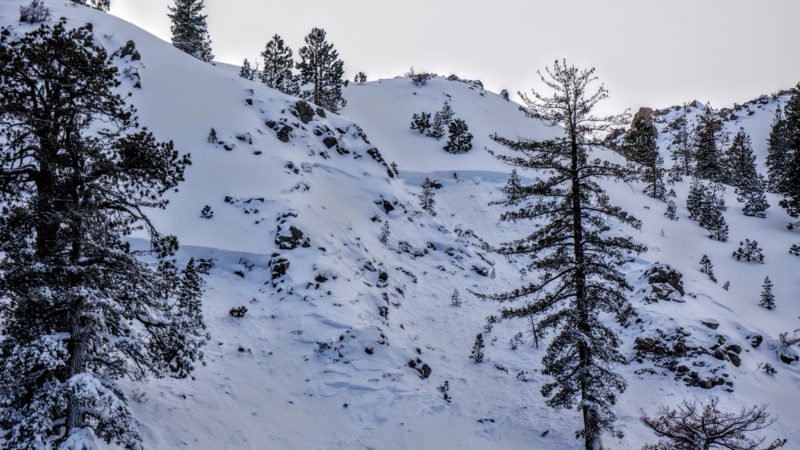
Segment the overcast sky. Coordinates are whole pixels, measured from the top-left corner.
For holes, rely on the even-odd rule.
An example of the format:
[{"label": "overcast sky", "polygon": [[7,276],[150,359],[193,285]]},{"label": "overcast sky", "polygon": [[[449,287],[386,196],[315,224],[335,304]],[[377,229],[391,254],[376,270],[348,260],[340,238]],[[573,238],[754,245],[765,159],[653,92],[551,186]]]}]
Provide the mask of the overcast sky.
[{"label": "overcast sky", "polygon": [[[593,66],[612,94],[604,109],[611,110],[644,106],[666,106],[697,98],[720,107],[792,86],[800,80],[800,0],[791,0],[455,0],[205,0],[214,52],[218,60],[239,65],[244,57],[255,58],[272,35],[279,33],[296,52],[311,27],[323,27],[343,58],[348,78],[363,69],[371,80],[399,75],[413,65],[416,69],[482,80],[487,88],[497,91],[505,87],[514,92],[536,86],[536,70],[561,57],[580,66]],[[169,41],[170,35],[167,7],[173,0],[113,0],[111,12]]]}]

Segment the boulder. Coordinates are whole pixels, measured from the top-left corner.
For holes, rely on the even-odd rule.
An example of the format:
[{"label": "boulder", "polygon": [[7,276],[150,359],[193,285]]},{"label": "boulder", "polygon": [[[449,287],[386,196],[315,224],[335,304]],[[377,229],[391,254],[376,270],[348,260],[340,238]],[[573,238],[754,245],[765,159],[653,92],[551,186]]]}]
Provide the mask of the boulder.
[{"label": "boulder", "polygon": [[644,300],[649,303],[653,303],[661,301],[670,301],[683,302],[683,297],[685,293],[682,281],[683,274],[668,264],[655,263],[643,272],[642,277],[647,279],[649,285],[649,292],[644,296]]},{"label": "boulder", "polygon": [[313,108],[307,101],[303,100],[298,100],[295,105],[295,108],[297,116],[304,124],[308,124],[313,118],[315,113]]},{"label": "boulder", "polygon": [[639,120],[651,120],[654,115],[654,109],[647,107],[641,107],[635,114],[633,118],[631,129]]}]

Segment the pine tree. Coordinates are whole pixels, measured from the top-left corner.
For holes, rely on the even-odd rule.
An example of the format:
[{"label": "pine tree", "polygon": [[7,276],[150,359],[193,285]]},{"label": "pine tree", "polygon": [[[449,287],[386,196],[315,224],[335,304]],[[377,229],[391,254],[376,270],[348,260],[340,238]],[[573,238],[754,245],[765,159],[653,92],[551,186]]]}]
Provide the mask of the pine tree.
[{"label": "pine tree", "polygon": [[451,297],[451,306],[457,307],[461,307],[462,303],[458,289],[454,289],[453,293]]},{"label": "pine tree", "polygon": [[175,0],[174,6],[169,6],[169,16],[171,23],[172,42],[175,47],[204,62],[211,62],[214,58],[211,47],[211,42],[206,19],[207,15],[202,14],[204,7],[204,0]]},{"label": "pine tree", "polygon": [[692,181],[687,199],[687,208],[690,220],[697,220],[700,226],[704,228],[710,232],[710,238],[724,242],[727,241],[728,233],[728,226],[722,213],[726,208],[724,200],[724,186],[716,183],[705,183],[696,179]]},{"label": "pine tree", "polygon": [[710,280],[716,283],[717,281],[716,277],[715,277],[713,269],[713,265],[710,260],[708,256],[704,254],[700,261],[700,272],[706,274]]},{"label": "pine tree", "polygon": [[383,223],[379,240],[380,242],[385,245],[387,244],[391,233],[388,221]]},{"label": "pine tree", "polygon": [[722,122],[709,104],[703,114],[699,117],[699,121],[695,129],[695,162],[694,175],[700,178],[718,182],[721,182],[723,178],[722,165],[722,156],[719,149],[719,145],[722,139],[723,127]]},{"label": "pine tree", "polygon": [[89,6],[96,9],[107,12],[110,8],[111,0],[71,0],[72,2],[80,5]]},{"label": "pine tree", "polygon": [[706,185],[696,178],[692,180],[687,198],[686,205],[690,220],[697,220],[700,213],[702,203],[706,195]]},{"label": "pine tree", "polygon": [[[54,448],[69,449],[97,448],[96,439],[127,449],[141,448],[141,439],[125,395],[115,381],[122,378],[134,381],[169,373],[177,351],[189,358],[196,346],[173,347],[176,341],[161,339],[179,329],[184,344],[196,330],[187,324],[176,328],[185,318],[180,306],[176,271],[171,258],[177,248],[177,239],[158,233],[144,212],[167,206],[163,194],[180,184],[190,158],[179,156],[171,143],[158,143],[149,131],[139,128],[135,112],[116,92],[121,83],[112,57],[94,37],[89,26],[68,30],[64,19],[53,27],[45,25],[12,42],[8,29],[0,32],[0,200],[4,207],[0,214],[0,296],[4,299],[0,317],[5,329],[0,344],[0,426],[4,431],[4,449]],[[132,249],[127,238],[136,230],[150,236],[150,245],[142,249]],[[186,376],[192,367],[184,365],[176,376]]]},{"label": "pine tree", "polygon": [[786,169],[789,158],[789,148],[787,132],[786,121],[783,116],[781,107],[778,106],[772,123],[771,130],[768,140],[766,163],[768,174],[768,187],[771,192],[781,192],[786,180]]},{"label": "pine tree", "polygon": [[423,210],[427,212],[433,216],[436,216],[435,206],[434,189],[435,184],[427,177],[422,184],[422,191],[419,197],[420,202],[420,206]]},{"label": "pine tree", "polygon": [[669,145],[673,162],[673,169],[675,181],[680,181],[682,177],[692,175],[693,171],[694,150],[693,146],[694,136],[690,127],[687,112],[687,107],[684,103],[682,110],[682,115],[670,125],[673,130],[672,140]]},{"label": "pine tree", "polygon": [[740,243],[740,247],[731,254],[738,261],[754,262],[763,264],[764,258],[763,249],[759,247],[758,242],[754,240],[746,239]]},{"label": "pine tree", "polygon": [[482,363],[484,359],[484,355],[483,350],[485,347],[483,336],[480,332],[476,337],[471,354],[470,359],[472,359],[474,363],[479,364],[477,363]]},{"label": "pine tree", "polygon": [[203,281],[197,270],[194,259],[190,259],[181,274],[180,280],[176,280],[177,286],[177,302],[173,312],[175,316],[169,325],[152,344],[157,347],[162,346],[169,350],[164,359],[170,371],[176,378],[185,378],[191,375],[194,369],[194,364],[203,360],[203,353],[201,349],[209,338],[203,318],[201,298],[203,294]]},{"label": "pine tree", "polygon": [[[500,319],[540,316],[538,331],[555,330],[555,335],[544,356],[542,373],[554,378],[541,389],[548,405],[557,408],[577,407],[582,411],[583,425],[579,433],[587,450],[602,448],[601,435],[608,430],[618,436],[613,409],[617,392],[624,391],[626,384],[623,378],[612,370],[614,365],[627,363],[619,349],[620,339],[601,317],[601,313],[613,314],[620,322],[624,321],[629,303],[626,294],[631,288],[620,268],[633,254],[645,249],[629,237],[609,234],[611,221],[639,228],[640,222],[612,203],[597,181],[601,178],[620,179],[630,175],[625,167],[598,159],[590,159],[591,152],[598,148],[608,148],[611,144],[596,136],[620,123],[621,117],[599,118],[591,114],[596,104],[608,96],[603,86],[595,87],[594,69],[582,70],[558,61],[540,78],[554,94],[546,96],[534,91],[532,96],[522,95],[528,116],[539,118],[564,130],[562,137],[542,141],[528,140],[515,141],[497,136],[491,137],[515,154],[511,155],[491,152],[500,160],[518,167],[549,173],[550,177],[525,188],[524,197],[533,204],[523,209],[506,211],[500,218],[505,221],[541,220],[543,225],[528,236],[503,244],[495,250],[504,255],[526,255],[532,259],[531,268],[539,277],[536,281],[505,293],[481,296],[504,303]],[[535,300],[525,305],[510,305],[515,301],[532,296]]]},{"label": "pine tree", "polygon": [[337,112],[345,103],[342,94],[342,81],[344,73],[343,64],[339,57],[338,53],[331,44],[326,41],[326,32],[319,28],[314,28],[305,38],[306,45],[299,50],[300,61],[297,65],[300,75],[302,88],[300,94],[305,99],[333,112]]},{"label": "pine tree", "polygon": [[367,75],[363,72],[358,72],[354,78],[354,82],[359,83],[357,84],[362,85],[367,82]]},{"label": "pine tree", "polygon": [[448,101],[445,101],[441,109],[435,113],[433,118],[428,136],[433,137],[438,140],[445,136],[445,132],[451,123],[454,115],[454,112]]},{"label": "pine tree", "polygon": [[[783,197],[778,203],[792,218],[800,218],[800,82],[796,87],[792,89],[792,93],[785,106],[786,134],[786,139],[788,150],[784,166],[785,174],[778,191]],[[799,223],[790,224],[789,228],[797,227]]]},{"label": "pine tree", "polygon": [[444,150],[451,153],[465,153],[472,149],[472,141],[473,135],[469,133],[469,129],[464,120],[457,118],[451,121],[449,127],[449,132],[448,141],[445,146]]},{"label": "pine tree", "polygon": [[242,78],[249,80],[253,80],[258,70],[258,64],[254,67],[251,66],[251,64],[247,58],[245,58],[242,65],[240,69],[239,76]]},{"label": "pine tree", "polygon": [[671,220],[675,221],[679,220],[677,213],[677,206],[674,200],[670,198],[667,201],[667,207],[665,211],[664,216]]},{"label": "pine tree", "polygon": [[625,136],[623,140],[623,149],[629,159],[641,166],[641,180],[647,184],[643,192],[654,198],[664,199],[665,189],[663,178],[664,173],[663,160],[659,154],[657,144],[657,130],[652,120],[641,118],[633,123],[632,128]]},{"label": "pine tree", "polygon": [[431,126],[431,113],[422,112],[418,114],[416,113],[413,114],[411,123],[410,128],[417,131],[421,134],[426,134],[430,130]]},{"label": "pine tree", "polygon": [[760,306],[772,311],[776,307],[774,295],[772,291],[773,284],[768,276],[764,280],[762,287]]},{"label": "pine tree", "polygon": [[260,79],[266,86],[280,91],[289,95],[299,95],[299,86],[297,77],[292,73],[295,65],[292,49],[285,45],[284,40],[276,33],[266,45],[264,50],[261,54],[264,66],[261,72]]},{"label": "pine tree", "polygon": [[505,201],[509,204],[513,204],[524,197],[524,189],[516,169],[515,167],[512,171],[502,191],[505,195]]}]

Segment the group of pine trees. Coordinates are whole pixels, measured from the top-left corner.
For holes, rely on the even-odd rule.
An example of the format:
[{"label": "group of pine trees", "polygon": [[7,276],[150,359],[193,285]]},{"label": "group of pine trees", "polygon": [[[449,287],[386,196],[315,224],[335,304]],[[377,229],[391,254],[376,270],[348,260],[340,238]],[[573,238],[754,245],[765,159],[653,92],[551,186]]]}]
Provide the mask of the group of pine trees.
[{"label": "group of pine trees", "polygon": [[454,117],[455,113],[450,104],[449,101],[445,101],[441,109],[432,115],[426,112],[414,113],[411,121],[410,128],[426,136],[439,140],[446,135],[449,137],[443,149],[451,153],[463,153],[471,150],[473,136],[469,131],[469,127],[463,119]]},{"label": "group of pine trees", "polygon": [[[784,208],[792,218],[800,218],[800,83],[792,89],[791,94],[783,109],[778,108],[768,141],[768,151],[766,161],[768,173],[768,183],[770,190],[782,196],[779,205]],[[788,225],[790,229],[800,226],[800,221]]]},{"label": "group of pine trees", "polygon": [[[177,238],[159,233],[147,216],[148,209],[165,209],[164,194],[181,184],[190,156],[180,155],[171,142],[161,142],[137,122],[136,111],[116,92],[121,83],[114,59],[86,26],[70,30],[63,19],[54,25],[45,24],[23,36],[6,27],[0,33],[0,203],[0,291],[3,334],[0,343],[0,440],[7,449],[55,448],[66,449],[97,448],[97,439],[127,449],[141,448],[141,437],[118,379],[139,380],[160,376],[188,377],[202,357],[201,347],[208,340],[201,311],[202,280],[193,261],[180,270],[174,256],[178,247]],[[135,245],[127,238],[137,230],[150,236],[146,246]]]}]

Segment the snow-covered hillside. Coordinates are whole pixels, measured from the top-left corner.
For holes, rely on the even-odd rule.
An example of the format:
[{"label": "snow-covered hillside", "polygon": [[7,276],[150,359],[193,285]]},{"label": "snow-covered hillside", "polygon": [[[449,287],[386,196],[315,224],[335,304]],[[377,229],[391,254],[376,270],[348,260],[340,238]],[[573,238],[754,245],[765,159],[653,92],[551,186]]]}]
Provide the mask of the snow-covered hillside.
[{"label": "snow-covered hillside", "polygon": [[[141,60],[128,56],[118,59],[126,80],[121,87],[138,110],[141,123],[182,152],[191,153],[193,163],[166,210],[152,212],[156,226],[178,236],[183,246],[179,257],[207,259],[213,265],[206,278],[205,315],[212,338],[205,349],[206,362],[190,380],[161,379],[127,386],[147,448],[158,449],[404,449],[577,448],[578,412],[553,410],[545,405],[539,390],[545,379],[539,368],[544,346],[532,347],[526,323],[504,322],[487,334],[486,361],[478,365],[468,358],[474,341],[498,306],[475,299],[468,291],[499,292],[524,281],[524,261],[507,260],[482,249],[481,238],[493,244],[522,235],[532,224],[499,223],[500,210],[488,203],[499,198],[510,169],[494,159],[485,148],[500,150],[488,135],[547,138],[560,131],[524,116],[517,105],[472,83],[435,78],[419,88],[403,77],[346,87],[347,106],[337,116],[238,76],[225,68],[204,64],[130,24],[106,14],[59,0],[50,0],[54,15],[77,27],[91,21],[97,39],[111,52],[133,41]],[[642,410],[654,414],[657,403],[674,404],[685,398],[717,396],[727,409],[766,403],[779,420],[768,434],[789,438],[788,448],[800,448],[800,426],[795,419],[800,398],[800,366],[780,363],[776,355],[778,333],[800,328],[800,259],[787,251],[800,236],[785,229],[789,219],[771,196],[767,219],[744,217],[732,191],[727,195],[730,242],[714,242],[685,212],[688,183],[675,185],[680,221],[664,218],[665,204],[641,194],[641,184],[609,183],[605,186],[613,200],[644,221],[641,231],[625,229],[649,249],[624,268],[637,291],[632,294],[636,315],[629,327],[620,330],[631,365],[619,369],[630,384],[616,406],[626,438],[606,440],[609,448],[635,449],[654,438],[638,421]],[[447,99],[475,137],[472,151],[459,155],[445,153],[440,142],[408,129],[412,113],[437,111]],[[643,273],[659,261],[682,273],[682,301],[644,302],[652,289]],[[761,155],[775,107],[769,102],[751,116],[737,113]],[[738,262],[730,255],[744,238],[757,239],[767,257],[764,265]],[[417,197],[425,177],[439,180],[443,186],[436,193],[436,217],[420,210]],[[22,0],[0,2],[0,21],[22,32],[30,29],[16,22]],[[771,312],[757,306],[761,283],[767,274],[774,281],[777,309]],[[714,262],[718,285],[699,272],[699,260],[704,253]],[[649,342],[663,343],[669,348],[654,362]],[[451,307],[451,296],[457,288],[464,305]],[[245,305],[245,317],[231,317],[230,309]],[[778,369],[773,377],[759,368],[765,362]],[[440,388],[446,381],[452,401],[446,403]],[[511,345],[517,332],[523,332],[521,345]],[[522,172],[523,180],[533,180],[539,174]],[[688,351],[673,350],[677,339]],[[212,127],[218,139],[209,142]],[[751,346],[757,334],[764,341]]]}]

